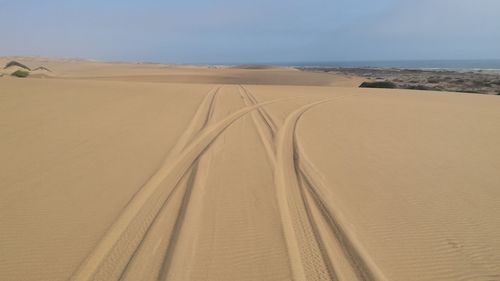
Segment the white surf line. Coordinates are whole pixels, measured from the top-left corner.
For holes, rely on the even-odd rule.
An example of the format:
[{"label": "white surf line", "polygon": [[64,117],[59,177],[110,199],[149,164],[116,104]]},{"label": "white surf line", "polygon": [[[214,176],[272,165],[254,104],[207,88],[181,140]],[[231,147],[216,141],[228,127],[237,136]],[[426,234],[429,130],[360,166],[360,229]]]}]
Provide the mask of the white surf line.
[{"label": "white surf line", "polygon": [[227,127],[246,114],[254,110],[266,105],[291,99],[287,98],[260,103],[253,106],[247,106],[235,112],[224,119],[204,129],[179,155],[163,166],[157,172],[143,187],[135,196],[101,240],[93,251],[84,261],[73,275],[70,280],[106,280],[103,274],[104,279],[95,279],[96,273],[100,271],[107,272],[117,270],[116,266],[121,268],[127,264],[116,264],[116,261],[124,262],[120,257],[124,255],[128,255],[136,249],[152,221],[168,196],[188,169],[192,166],[194,162],[213,140],[219,136]]}]

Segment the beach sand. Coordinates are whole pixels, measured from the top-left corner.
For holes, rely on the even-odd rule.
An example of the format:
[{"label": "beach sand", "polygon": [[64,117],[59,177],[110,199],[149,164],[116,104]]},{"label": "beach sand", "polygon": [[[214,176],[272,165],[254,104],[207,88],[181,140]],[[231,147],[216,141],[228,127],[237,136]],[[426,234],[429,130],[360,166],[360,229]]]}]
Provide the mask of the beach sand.
[{"label": "beach sand", "polygon": [[[358,89],[361,78],[283,68],[258,69],[118,63],[36,58],[15,58],[33,68],[43,65],[51,70],[31,78],[0,77],[0,276],[0,280],[364,280],[500,280],[500,98],[496,96],[403,90]],[[13,58],[0,58],[1,66]]]}]

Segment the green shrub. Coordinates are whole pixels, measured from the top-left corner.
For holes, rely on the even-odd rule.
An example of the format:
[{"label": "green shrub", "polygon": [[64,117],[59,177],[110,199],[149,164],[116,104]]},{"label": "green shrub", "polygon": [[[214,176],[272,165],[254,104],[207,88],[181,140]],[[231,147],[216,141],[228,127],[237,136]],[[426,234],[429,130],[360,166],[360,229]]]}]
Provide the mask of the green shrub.
[{"label": "green shrub", "polygon": [[21,78],[25,78],[25,77],[29,76],[29,72],[28,71],[18,70],[14,72],[10,75]]},{"label": "green shrub", "polygon": [[387,88],[392,89],[397,88],[396,84],[392,83],[394,82],[386,81],[377,81],[375,82],[364,82],[358,87],[363,88]]},{"label": "green shrub", "polygon": [[28,70],[32,70],[29,67],[16,61],[11,61],[9,62],[8,62],[4,68],[4,69],[8,68],[12,66],[17,66]]}]

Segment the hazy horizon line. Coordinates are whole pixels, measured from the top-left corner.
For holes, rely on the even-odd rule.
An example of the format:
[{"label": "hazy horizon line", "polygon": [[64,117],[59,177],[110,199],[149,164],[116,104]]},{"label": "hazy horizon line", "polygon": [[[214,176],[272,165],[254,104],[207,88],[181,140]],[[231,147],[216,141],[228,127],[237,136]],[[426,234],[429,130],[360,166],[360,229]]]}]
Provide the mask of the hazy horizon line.
[{"label": "hazy horizon line", "polygon": [[37,55],[25,55],[14,54],[10,55],[0,55],[0,57],[7,58],[32,58],[45,59],[74,60],[91,61],[115,63],[137,63],[152,64],[201,65],[240,65],[244,64],[288,66],[293,65],[302,66],[306,64],[318,64],[320,65],[332,63],[368,63],[413,62],[492,62],[500,62],[500,58],[481,58],[477,59],[463,58],[450,59],[448,58],[442,59],[438,58],[426,59],[344,59],[322,60],[318,60],[272,61],[210,61],[173,62],[165,61],[160,59],[156,60],[112,59],[85,57],[63,56]]}]

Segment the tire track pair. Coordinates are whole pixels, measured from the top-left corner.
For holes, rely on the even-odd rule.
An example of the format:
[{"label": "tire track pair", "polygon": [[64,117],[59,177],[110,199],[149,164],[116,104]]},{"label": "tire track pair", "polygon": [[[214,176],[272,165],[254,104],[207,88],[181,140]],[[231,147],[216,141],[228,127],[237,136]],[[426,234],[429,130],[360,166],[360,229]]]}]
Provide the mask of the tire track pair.
[{"label": "tire track pair", "polygon": [[[119,280],[165,280],[169,269],[179,234],[184,223],[188,206],[191,201],[191,196],[195,190],[201,189],[205,181],[204,177],[209,169],[209,159],[205,159],[211,155],[203,152],[195,161],[190,169],[181,181],[172,192],[174,198],[169,197],[153,222],[140,245],[123,272]],[[205,98],[188,127],[181,138],[179,143],[171,151],[170,155],[178,155],[187,144],[207,126],[212,118],[219,88],[214,91],[212,90]]]},{"label": "tire track pair", "polygon": [[[176,188],[189,170],[194,169],[197,161],[212,142],[228,127],[233,123],[250,112],[268,104],[288,100],[289,98],[275,100],[244,107],[213,124],[207,125],[207,115],[212,113],[215,93],[205,98],[187,129],[164,162],[154,175],[143,185],[124,209],[120,215],[94,249],[74,273],[70,280],[118,280],[122,275],[127,276],[126,269],[135,255],[138,248],[144,240],[147,233],[167,200],[173,195]],[[168,264],[168,252],[165,260]],[[167,272],[164,267],[162,272]]]},{"label": "tire track pair", "polygon": [[[173,165],[196,135],[200,133],[207,124],[215,105],[216,96],[219,89],[212,89],[201,102],[190,123],[155,174],[140,188],[111,227],[92,252],[73,275],[71,280],[116,280],[136,271],[127,271],[127,267],[135,268],[138,260],[144,260],[144,249],[151,249],[151,240],[145,239],[147,234],[153,227],[159,225],[154,223],[158,218],[160,212],[171,200],[175,193],[178,183],[185,174],[192,170],[191,175],[195,170],[196,165],[195,160],[182,171],[177,168],[177,173],[172,174],[176,169]],[[168,225],[163,224],[160,228],[169,229]],[[166,181],[171,173],[172,175],[170,181]],[[157,250],[156,255],[162,255]]]},{"label": "tire track pair", "polygon": [[[304,153],[297,141],[295,132],[297,124],[303,114],[313,107],[332,100],[332,98],[322,100],[308,104],[289,114],[282,127],[279,131],[269,124],[274,124],[269,114],[262,108],[251,115],[255,123],[265,146],[273,148],[267,150],[270,158],[275,168],[275,182],[277,190],[277,197],[282,218],[284,235],[287,243],[294,280],[386,280],[380,270],[373,262],[348,226],[341,212],[329,202],[322,198],[333,198],[325,194],[328,189],[321,179],[321,175]],[[247,104],[254,104],[258,102],[249,91],[240,85],[242,94]],[[271,132],[266,135],[266,130]]]}]

